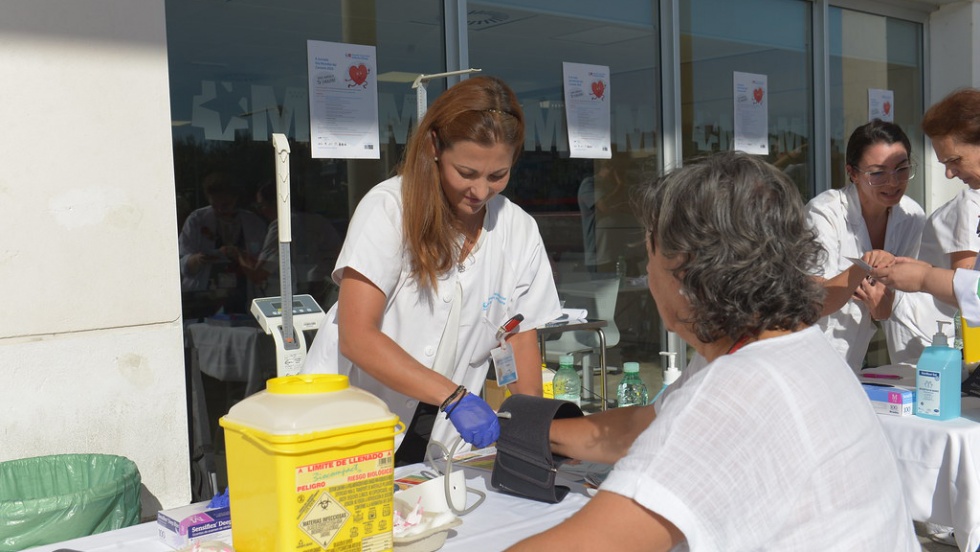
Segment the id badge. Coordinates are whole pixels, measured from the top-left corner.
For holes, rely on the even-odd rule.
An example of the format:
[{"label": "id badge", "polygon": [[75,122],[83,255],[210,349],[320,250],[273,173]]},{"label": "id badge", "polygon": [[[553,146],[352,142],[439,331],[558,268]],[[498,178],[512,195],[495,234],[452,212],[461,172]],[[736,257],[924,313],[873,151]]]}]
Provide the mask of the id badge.
[{"label": "id badge", "polygon": [[513,349],[506,341],[502,341],[500,346],[490,351],[494,365],[497,385],[502,387],[508,384],[518,381],[518,377]]}]

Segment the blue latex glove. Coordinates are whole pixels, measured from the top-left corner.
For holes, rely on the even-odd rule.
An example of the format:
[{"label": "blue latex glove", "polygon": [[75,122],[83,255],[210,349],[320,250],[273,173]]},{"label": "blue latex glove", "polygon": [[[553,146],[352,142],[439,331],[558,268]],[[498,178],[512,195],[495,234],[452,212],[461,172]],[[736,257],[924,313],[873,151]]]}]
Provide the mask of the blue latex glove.
[{"label": "blue latex glove", "polygon": [[490,445],[498,439],[500,432],[500,427],[496,414],[484,400],[473,394],[467,393],[456,404],[450,405],[447,409],[449,418],[464,440],[477,448],[483,448]]}]

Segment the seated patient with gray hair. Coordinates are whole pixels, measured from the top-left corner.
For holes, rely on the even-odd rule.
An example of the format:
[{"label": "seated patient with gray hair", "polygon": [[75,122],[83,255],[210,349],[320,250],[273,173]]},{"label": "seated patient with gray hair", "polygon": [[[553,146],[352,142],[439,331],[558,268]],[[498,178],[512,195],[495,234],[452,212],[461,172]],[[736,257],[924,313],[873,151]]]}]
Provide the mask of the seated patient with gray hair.
[{"label": "seated patient with gray hair", "polygon": [[[634,204],[646,231],[649,286],[664,323],[698,352],[698,358],[652,405],[614,409],[588,416],[561,417],[543,425],[542,448],[562,456],[614,465],[595,497],[567,521],[513,546],[517,551],[634,550],[812,551],[817,550],[906,551],[919,550],[894,457],[865,394],[849,367],[816,326],[825,292],[810,276],[824,253],[805,220],[803,201],[789,178],[769,164],[743,153],[723,152],[687,165],[644,187]],[[504,455],[513,436],[535,423],[515,409],[511,418],[500,420]]]}]

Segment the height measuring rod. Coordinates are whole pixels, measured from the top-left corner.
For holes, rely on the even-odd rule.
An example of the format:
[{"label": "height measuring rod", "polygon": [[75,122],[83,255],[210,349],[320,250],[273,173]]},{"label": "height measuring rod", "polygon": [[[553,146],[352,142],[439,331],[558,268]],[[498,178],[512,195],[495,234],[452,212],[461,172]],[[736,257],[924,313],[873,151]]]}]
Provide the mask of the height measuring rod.
[{"label": "height measuring rod", "polygon": [[286,350],[295,349],[298,345],[294,334],[292,304],[292,284],[290,246],[291,242],[290,174],[289,164],[290,150],[288,141],[283,133],[273,133],[272,137],[276,160],[276,187],[279,252],[280,292],[283,307],[282,312],[282,329],[283,345]]},{"label": "height measuring rod", "polygon": [[274,133],[272,139],[276,160],[276,194],[279,247],[280,297],[253,298],[251,312],[265,332],[273,336],[276,345],[277,375],[281,377],[299,373],[305,363],[307,352],[303,330],[317,330],[325,316],[323,310],[310,295],[293,296],[290,253],[291,235],[290,185],[289,162],[290,149],[285,134]]}]

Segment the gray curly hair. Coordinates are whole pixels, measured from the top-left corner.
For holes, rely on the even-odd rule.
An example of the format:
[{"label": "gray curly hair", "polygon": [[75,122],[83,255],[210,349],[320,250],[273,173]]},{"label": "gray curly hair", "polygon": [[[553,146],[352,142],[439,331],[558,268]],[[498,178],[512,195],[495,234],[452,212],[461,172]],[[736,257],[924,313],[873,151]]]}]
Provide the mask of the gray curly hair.
[{"label": "gray curly hair", "polygon": [[641,188],[634,200],[637,216],[645,228],[651,249],[668,258],[680,258],[680,263],[674,270],[691,305],[691,319],[687,320],[699,340],[707,344],[726,336],[734,340],[747,336],[756,336],[764,330],[787,330],[812,325],[818,319],[824,297],[824,288],[811,277],[825,254],[808,225],[799,192],[787,176],[767,163],[743,153],[722,152],[694,161]]}]

